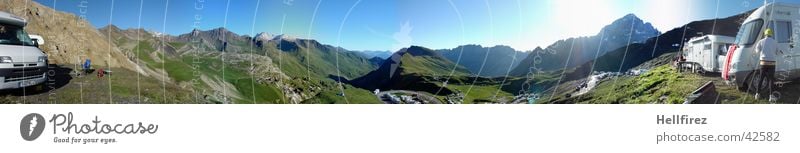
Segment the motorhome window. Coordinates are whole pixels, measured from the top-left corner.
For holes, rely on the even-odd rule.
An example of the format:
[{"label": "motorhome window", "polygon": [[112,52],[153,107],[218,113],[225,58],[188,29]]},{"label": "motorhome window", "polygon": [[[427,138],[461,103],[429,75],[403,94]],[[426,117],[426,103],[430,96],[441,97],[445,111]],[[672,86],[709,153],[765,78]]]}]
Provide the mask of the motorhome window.
[{"label": "motorhome window", "polygon": [[758,37],[761,32],[761,28],[763,24],[763,20],[762,19],[758,19],[747,23],[743,25],[738,34],[737,33],[736,43],[742,46],[748,46],[754,44],[758,38]]},{"label": "motorhome window", "polygon": [[16,45],[29,46],[33,46],[33,43],[26,32],[20,27],[18,26],[4,24],[0,24],[0,44],[5,45]]},{"label": "motorhome window", "polygon": [[727,53],[728,47],[729,49],[730,44],[722,44],[718,45],[718,55],[726,55]]},{"label": "motorhome window", "polygon": [[704,50],[711,50],[712,49],[712,45],[711,44],[707,44],[705,45],[704,46]]},{"label": "motorhome window", "polygon": [[775,36],[776,40],[780,43],[790,43],[791,33],[792,29],[791,24],[791,22],[787,21],[776,21],[775,28]]}]

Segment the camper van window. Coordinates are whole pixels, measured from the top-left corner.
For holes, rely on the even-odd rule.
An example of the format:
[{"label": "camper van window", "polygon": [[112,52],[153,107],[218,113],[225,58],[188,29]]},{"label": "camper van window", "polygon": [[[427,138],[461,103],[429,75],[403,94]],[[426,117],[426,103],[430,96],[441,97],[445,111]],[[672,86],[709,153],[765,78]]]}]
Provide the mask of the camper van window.
[{"label": "camper van window", "polygon": [[718,45],[718,55],[720,55],[725,56],[727,53],[727,49],[728,51],[729,45],[727,44],[722,44]]},{"label": "camper van window", "polygon": [[791,22],[785,21],[776,21],[775,31],[775,36],[776,40],[780,43],[790,43],[791,31],[792,31]]},{"label": "camper van window", "polygon": [[738,34],[737,33],[736,43],[742,46],[748,46],[754,44],[757,39],[758,41],[758,37],[761,32],[761,28],[763,24],[763,20],[762,19],[758,19],[747,23],[743,25]]},{"label": "camper van window", "polygon": [[704,50],[709,50],[709,52],[712,48],[712,45],[711,44],[708,44],[704,45]]},{"label": "camper van window", "polygon": [[33,46],[33,43],[26,32],[20,27],[18,26],[9,25],[5,24],[0,24],[0,45],[16,45],[29,46]]}]

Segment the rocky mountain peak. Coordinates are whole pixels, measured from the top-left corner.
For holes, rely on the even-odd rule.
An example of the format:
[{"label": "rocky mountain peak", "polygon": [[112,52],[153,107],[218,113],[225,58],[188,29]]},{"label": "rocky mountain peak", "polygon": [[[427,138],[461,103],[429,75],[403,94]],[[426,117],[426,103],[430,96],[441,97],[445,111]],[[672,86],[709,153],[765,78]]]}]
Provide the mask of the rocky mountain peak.
[{"label": "rocky mountain peak", "polygon": [[279,34],[281,35],[273,36],[275,37],[271,40],[278,41],[282,40],[287,41],[294,41],[298,39],[295,37],[284,34]]},{"label": "rocky mountain peak", "polygon": [[608,41],[608,39],[621,40],[627,41],[628,38],[630,38],[632,42],[638,42],[643,41],[649,38],[662,34],[648,22],[644,22],[644,21],[633,14],[628,14],[623,17],[616,20],[611,24],[606,26],[602,29],[598,35],[606,35],[603,39],[604,41]]},{"label": "rocky mountain peak", "polygon": [[254,38],[253,37],[254,41],[266,41],[270,40],[275,37],[274,36],[270,34],[265,32],[261,32],[261,33],[256,34]]}]

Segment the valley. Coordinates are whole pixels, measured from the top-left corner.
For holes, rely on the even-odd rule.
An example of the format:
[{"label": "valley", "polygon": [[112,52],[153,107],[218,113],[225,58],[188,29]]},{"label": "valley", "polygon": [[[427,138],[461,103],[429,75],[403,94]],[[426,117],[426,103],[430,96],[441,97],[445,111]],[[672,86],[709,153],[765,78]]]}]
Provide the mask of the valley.
[{"label": "valley", "polygon": [[[315,39],[263,32],[251,36],[239,34],[222,27],[207,29],[193,29],[187,33],[172,35],[139,28],[123,29],[111,24],[96,29],[87,21],[72,14],[57,11],[34,2],[24,9],[10,9],[10,5],[25,5],[22,0],[11,0],[8,6],[0,6],[0,10],[23,16],[31,21],[28,31],[43,36],[49,42],[39,47],[49,56],[51,80],[47,83],[33,87],[0,91],[0,103],[189,103],[212,104],[534,104],[587,104],[628,103],[673,104],[682,103],[690,93],[706,82],[713,82],[720,93],[719,103],[767,103],[761,100],[748,99],[748,93],[740,91],[722,81],[719,74],[698,74],[679,72],[671,65],[688,38],[709,34],[735,36],[741,23],[752,11],[717,19],[694,21],[663,33],[633,14],[628,14],[606,25],[594,35],[561,39],[547,46],[523,51],[504,45],[485,46],[473,44],[461,45],[445,49],[433,49],[418,45],[411,45],[395,51],[356,51],[322,43]],[[92,73],[81,75],[82,64],[89,59]],[[795,91],[800,88],[794,83],[788,83],[781,91]],[[793,103],[795,94],[787,93],[782,103]],[[98,72],[107,72],[102,78]],[[58,22],[87,24],[62,24]]]}]

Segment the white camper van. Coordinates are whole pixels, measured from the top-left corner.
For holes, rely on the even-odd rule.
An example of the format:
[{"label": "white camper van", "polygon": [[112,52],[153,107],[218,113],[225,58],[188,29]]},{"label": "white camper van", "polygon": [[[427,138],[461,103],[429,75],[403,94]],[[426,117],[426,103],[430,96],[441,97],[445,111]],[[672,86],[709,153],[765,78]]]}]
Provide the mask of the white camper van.
[{"label": "white camper van", "polygon": [[778,49],[784,54],[777,56],[776,77],[776,81],[781,82],[786,82],[794,80],[800,77],[798,70],[800,63],[800,40],[792,38],[798,38],[796,31],[800,31],[800,5],[783,3],[769,3],[757,9],[745,20],[740,28],[736,38],[736,43],[729,51],[724,69],[722,75],[724,79],[736,85],[743,90],[750,86],[758,68],[759,60],[759,55],[755,51],[755,45],[760,39],[764,38],[763,31],[767,28],[773,29],[774,33],[774,38],[778,43]]},{"label": "white camper van", "polygon": [[721,72],[723,66],[726,59],[727,51],[730,46],[734,43],[735,38],[726,36],[716,35],[704,35],[706,36],[696,37],[689,40],[683,50],[682,56],[685,58],[685,63],[688,63],[699,70],[706,72]]},{"label": "white camper van", "polygon": [[10,89],[19,88],[36,85],[42,83],[46,80],[47,64],[47,56],[38,47],[36,43],[31,40],[24,29],[27,23],[25,19],[5,12],[0,12],[0,89]]}]

